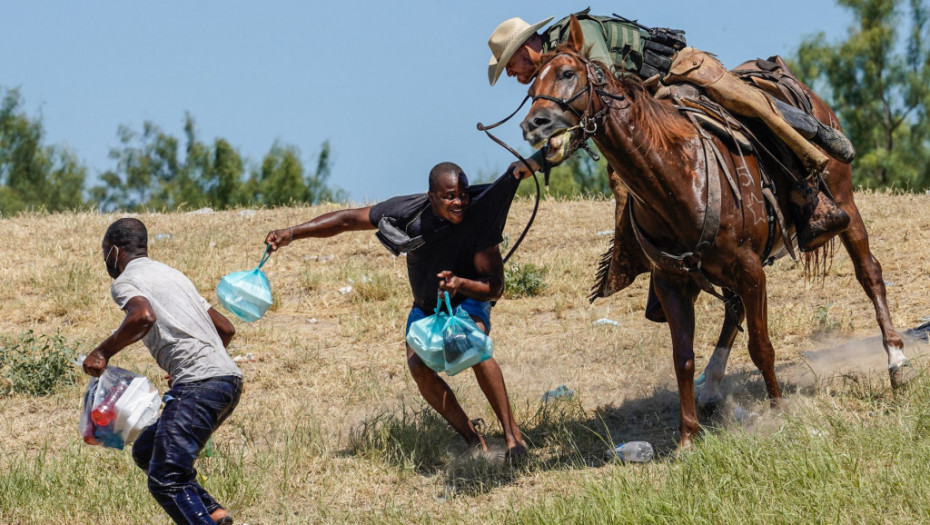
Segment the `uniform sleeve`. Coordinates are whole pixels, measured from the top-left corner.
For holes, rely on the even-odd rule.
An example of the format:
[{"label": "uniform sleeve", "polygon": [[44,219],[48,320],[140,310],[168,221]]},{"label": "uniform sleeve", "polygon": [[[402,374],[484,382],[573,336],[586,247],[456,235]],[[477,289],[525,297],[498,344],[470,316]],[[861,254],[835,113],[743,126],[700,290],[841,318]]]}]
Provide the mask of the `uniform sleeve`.
[{"label": "uniform sleeve", "polygon": [[130,299],[137,296],[144,296],[141,290],[133,284],[128,281],[124,281],[116,280],[111,287],[111,293],[112,297],[121,310],[125,308]]}]

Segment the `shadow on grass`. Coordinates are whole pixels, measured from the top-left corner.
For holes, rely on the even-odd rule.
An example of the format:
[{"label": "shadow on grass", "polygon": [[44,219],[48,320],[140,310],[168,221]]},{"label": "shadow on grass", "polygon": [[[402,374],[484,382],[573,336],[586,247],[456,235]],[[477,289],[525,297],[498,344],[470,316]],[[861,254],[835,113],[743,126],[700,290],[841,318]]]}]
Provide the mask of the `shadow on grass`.
[{"label": "shadow on grass", "polygon": [[[649,441],[657,454],[654,461],[665,461],[674,458],[679,439],[679,397],[674,385],[656,387],[649,396],[626,399],[618,405],[603,405],[586,410],[580,396],[558,398],[546,403],[538,402],[519,412],[534,415],[519,421],[530,455],[518,464],[480,459],[472,459],[463,441],[438,414],[424,405],[412,410],[403,406],[399,412],[383,413],[367,421],[352,435],[346,453],[380,461],[398,468],[412,470],[423,476],[442,475],[445,487],[439,498],[478,495],[512,483],[533,472],[590,468],[599,468],[617,460],[610,452],[615,445],[631,441]],[[699,420],[704,432],[724,432],[735,426],[749,427],[753,422],[739,420],[738,411],[758,418],[757,410],[765,414],[768,401],[765,386],[758,369],[732,369],[724,378],[723,389],[728,395],[720,405],[699,412]],[[843,374],[811,381],[801,362],[781,364],[776,370],[783,393],[787,396],[811,397],[829,391],[842,391],[846,395],[862,400],[886,399],[891,391],[881,378]],[[494,431],[487,434],[489,446],[503,458],[503,437],[495,421]]]},{"label": "shadow on grass", "polygon": [[513,463],[505,456],[502,434],[497,424],[487,435],[489,447],[495,457],[490,460],[484,458],[472,459],[470,452],[456,432],[430,408],[424,406],[414,409],[404,406],[397,412],[380,414],[366,421],[349,436],[349,445],[343,453],[382,462],[400,469],[408,469],[425,476],[442,475],[444,479],[444,492],[437,497],[447,498],[459,495],[477,495],[513,483],[528,473],[536,471],[601,467],[616,459],[608,453],[616,445],[627,441],[644,440],[652,443],[660,461],[673,452],[678,441],[678,394],[668,389],[657,389],[650,397],[629,399],[617,406],[607,405],[590,410],[584,408],[581,398],[577,396],[558,399],[538,404],[535,414],[520,424],[530,454],[526,459]]}]

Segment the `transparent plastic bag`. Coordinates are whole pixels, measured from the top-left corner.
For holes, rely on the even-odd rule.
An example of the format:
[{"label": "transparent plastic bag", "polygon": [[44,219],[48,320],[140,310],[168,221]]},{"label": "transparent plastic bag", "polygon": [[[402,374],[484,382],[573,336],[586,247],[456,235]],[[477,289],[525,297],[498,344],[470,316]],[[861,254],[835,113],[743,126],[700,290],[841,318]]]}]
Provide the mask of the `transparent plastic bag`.
[{"label": "transparent plastic bag", "polygon": [[100,377],[91,377],[84,396],[83,407],[79,423],[79,429],[85,443],[119,449],[135,440],[142,431],[157,420],[161,399],[157,390],[146,377],[117,367],[108,366]]},{"label": "transparent plastic bag", "polygon": [[[437,372],[441,372],[445,370],[443,330],[449,317],[448,313],[442,309],[442,298],[438,298],[434,314],[412,323],[406,337],[407,342],[415,352],[428,367]],[[444,295],[449,305],[448,292]]]},{"label": "transparent plastic bag", "polygon": [[449,317],[443,330],[443,354],[446,365],[445,370],[448,376],[453,376],[466,369],[474,366],[493,356],[493,344],[491,338],[481,330],[463,308],[457,307],[453,316]]},{"label": "transparent plastic bag", "polygon": [[438,300],[434,314],[412,323],[406,339],[415,352],[427,366],[437,372],[444,372],[448,375],[452,376],[491,357],[493,352],[493,344],[491,338],[480,329],[463,308],[459,307],[455,308],[453,316],[449,314],[453,311],[447,291]]},{"label": "transparent plastic bag", "polygon": [[253,322],[261,318],[272,305],[272,294],[269,280],[261,269],[270,256],[269,246],[267,247],[258,266],[252,270],[231,273],[223,278],[218,285],[216,292],[220,303],[240,319],[246,322]]}]

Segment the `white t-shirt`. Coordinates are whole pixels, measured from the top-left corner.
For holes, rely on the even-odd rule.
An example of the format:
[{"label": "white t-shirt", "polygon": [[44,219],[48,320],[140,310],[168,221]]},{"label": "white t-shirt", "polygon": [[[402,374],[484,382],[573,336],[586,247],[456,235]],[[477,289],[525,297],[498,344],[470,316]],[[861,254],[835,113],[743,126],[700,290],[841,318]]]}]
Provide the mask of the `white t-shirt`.
[{"label": "white t-shirt", "polygon": [[155,323],[142,340],[160,367],[172,377],[174,384],[181,384],[221,376],[241,376],[241,372],[228,354],[208,313],[210,306],[184,274],[171,267],[148,258],[142,257],[130,261],[111,287],[111,295],[122,310],[129,300],[137,296],[145,297],[152,306],[156,319]]}]

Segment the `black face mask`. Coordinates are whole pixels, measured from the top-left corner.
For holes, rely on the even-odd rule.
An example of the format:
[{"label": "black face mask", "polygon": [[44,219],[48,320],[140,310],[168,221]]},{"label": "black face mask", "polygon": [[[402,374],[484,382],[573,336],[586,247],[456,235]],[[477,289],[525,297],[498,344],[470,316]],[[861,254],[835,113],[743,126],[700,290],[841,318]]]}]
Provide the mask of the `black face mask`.
[{"label": "black face mask", "polygon": [[[105,258],[105,264],[107,272],[111,277],[111,278],[115,279],[120,276],[121,272],[118,266],[118,261],[119,249],[117,246],[113,245]],[[109,253],[116,249],[116,257],[114,257],[114,264],[112,267],[109,262]]]}]

